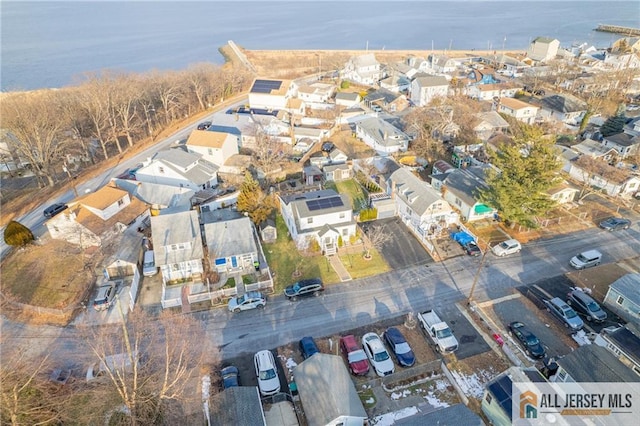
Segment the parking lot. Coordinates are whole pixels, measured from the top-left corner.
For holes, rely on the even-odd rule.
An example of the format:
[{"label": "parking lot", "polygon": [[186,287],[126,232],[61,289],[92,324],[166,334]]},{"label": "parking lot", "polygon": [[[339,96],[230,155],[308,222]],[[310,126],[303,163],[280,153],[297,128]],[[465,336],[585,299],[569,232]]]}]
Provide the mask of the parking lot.
[{"label": "parking lot", "polygon": [[361,225],[365,234],[371,229],[384,227],[386,233],[390,234],[392,238],[382,246],[379,250],[385,260],[392,269],[402,269],[411,266],[433,263],[433,259],[431,257],[422,245],[398,218],[389,218],[366,223]]}]

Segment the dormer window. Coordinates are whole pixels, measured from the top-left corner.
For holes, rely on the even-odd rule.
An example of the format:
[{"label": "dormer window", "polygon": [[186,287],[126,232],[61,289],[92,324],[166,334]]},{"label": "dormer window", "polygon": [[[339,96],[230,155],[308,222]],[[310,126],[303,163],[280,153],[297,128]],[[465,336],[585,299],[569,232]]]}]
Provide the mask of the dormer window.
[{"label": "dormer window", "polygon": [[165,172],[164,167],[160,166],[158,168],[159,173],[164,174]]}]

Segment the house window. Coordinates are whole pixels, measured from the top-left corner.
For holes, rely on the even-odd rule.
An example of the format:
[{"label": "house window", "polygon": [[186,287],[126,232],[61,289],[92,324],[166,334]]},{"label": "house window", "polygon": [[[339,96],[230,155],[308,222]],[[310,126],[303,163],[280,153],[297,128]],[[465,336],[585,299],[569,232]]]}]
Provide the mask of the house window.
[{"label": "house window", "polygon": [[123,199],[119,199],[121,200],[117,200],[119,201],[117,202],[119,207],[123,205],[124,204],[124,200]]},{"label": "house window", "polygon": [[345,213],[343,212],[339,214],[339,218],[342,219],[346,218],[345,217]]},{"label": "house window", "polygon": [[171,266],[171,270],[175,272],[180,271],[180,269],[181,269],[179,264],[172,264]]},{"label": "house window", "polygon": [[455,203],[457,206],[461,207],[462,205],[462,203],[460,199],[456,198]]},{"label": "house window", "polygon": [[308,224],[312,224],[313,222],[313,218],[308,218],[307,221]]},{"label": "house window", "polygon": [[165,173],[164,168],[165,167],[160,166],[158,169],[159,173],[163,174]]},{"label": "house window", "polygon": [[489,404],[491,404],[492,400],[492,398],[491,394],[487,392],[486,396],[485,397],[485,401]]},{"label": "house window", "polygon": [[208,148],[208,153],[209,155],[213,155],[213,150],[212,148]]},{"label": "house window", "polygon": [[618,296],[616,300],[616,303],[620,305],[623,305],[624,301],[625,300],[623,296]]},{"label": "house window", "polygon": [[348,234],[348,230],[347,229],[343,229],[342,231],[342,235],[345,236],[349,235]]}]

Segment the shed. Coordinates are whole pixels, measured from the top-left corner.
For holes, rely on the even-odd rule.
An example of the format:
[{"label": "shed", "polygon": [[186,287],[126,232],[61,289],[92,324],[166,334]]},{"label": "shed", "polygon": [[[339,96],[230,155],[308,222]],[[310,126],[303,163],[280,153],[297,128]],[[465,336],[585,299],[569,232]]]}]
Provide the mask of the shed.
[{"label": "shed", "polygon": [[277,230],[274,219],[268,219],[260,223],[259,227],[260,231],[260,235],[263,242],[268,243],[277,241]]},{"label": "shed", "polygon": [[108,280],[133,276],[139,263],[142,251],[142,235],[136,232],[125,232],[116,244],[118,248],[116,252],[111,256],[110,255],[105,263],[104,274]]},{"label": "shed", "polygon": [[367,416],[354,384],[341,357],[322,353],[318,353],[295,366],[294,375],[300,398],[304,411],[309,426],[324,426],[328,424],[337,424],[341,423],[350,425],[365,424]]}]

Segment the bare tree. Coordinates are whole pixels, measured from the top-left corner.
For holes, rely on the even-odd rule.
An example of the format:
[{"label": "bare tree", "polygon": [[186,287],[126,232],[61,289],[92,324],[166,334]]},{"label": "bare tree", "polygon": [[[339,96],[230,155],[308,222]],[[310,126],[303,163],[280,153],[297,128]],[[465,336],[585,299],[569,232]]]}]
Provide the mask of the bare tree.
[{"label": "bare tree", "polygon": [[65,127],[65,123],[61,117],[57,96],[52,92],[46,91],[41,93],[27,93],[13,94],[6,97],[1,104],[2,127],[11,131],[15,137],[6,139],[11,143],[11,149],[29,162],[41,185],[53,186],[56,180],[54,167],[62,156],[64,144],[61,140],[62,131]]},{"label": "bare tree", "polygon": [[603,161],[592,158],[586,155],[581,155],[575,162],[576,166],[581,170],[581,178],[582,182],[581,187],[581,191],[579,195],[579,200],[583,200],[587,196],[601,189],[591,185],[592,182],[596,177],[617,183],[623,182],[630,177],[630,172],[627,170],[618,168],[610,165]]},{"label": "bare tree", "polygon": [[118,123],[117,127],[126,137],[129,147],[132,147],[134,143],[134,134],[139,127],[138,115],[137,110],[140,106],[139,101],[142,97],[141,81],[132,75],[119,75],[115,83],[116,85],[116,90],[114,94],[114,102],[113,107]]},{"label": "bare tree", "polygon": [[[176,315],[165,311],[155,318],[141,310],[135,310],[117,330],[91,329],[87,341],[92,352],[103,365],[109,367],[103,369],[106,381],[102,384],[109,389],[115,389],[122,404],[126,405],[131,424],[177,424],[183,416],[184,407],[198,399],[194,392],[186,386],[193,386],[192,380],[198,376],[203,365],[205,353],[211,363],[216,364],[219,360],[217,351],[204,346],[204,330],[202,323],[190,316]],[[108,357],[113,354],[126,354],[121,362],[109,362]]]},{"label": "bare tree", "polygon": [[389,242],[392,238],[391,234],[387,231],[386,226],[382,225],[383,226],[370,226],[366,234],[365,243],[366,251],[364,257],[368,259],[371,258],[371,250],[379,250],[385,243]]},{"label": "bare tree", "polygon": [[253,135],[255,143],[253,148],[254,158],[257,165],[267,174],[278,167],[280,161],[284,159],[287,148],[284,143],[279,141],[269,133],[266,127],[259,120],[255,118],[247,133]]},{"label": "bare tree", "polygon": [[57,391],[53,383],[49,383],[47,375],[50,371],[50,363],[47,355],[39,360],[29,359],[27,348],[15,348],[9,352],[5,349],[11,345],[3,345],[2,361],[0,365],[0,420],[2,424],[9,424],[13,426],[24,425],[49,425],[60,424],[63,418],[63,410],[62,406],[66,398],[66,394]]}]

